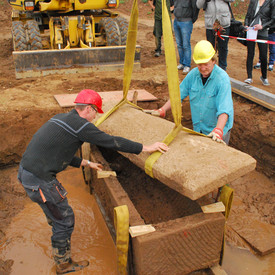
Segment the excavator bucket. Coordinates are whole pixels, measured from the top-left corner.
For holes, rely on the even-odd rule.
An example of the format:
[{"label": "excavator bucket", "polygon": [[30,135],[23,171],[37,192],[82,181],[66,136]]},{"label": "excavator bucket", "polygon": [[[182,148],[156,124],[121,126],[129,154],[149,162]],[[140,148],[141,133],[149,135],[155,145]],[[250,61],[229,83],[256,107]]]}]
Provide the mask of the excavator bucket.
[{"label": "excavator bucket", "polygon": [[[85,73],[95,71],[106,71],[122,69],[124,65],[124,61],[126,46],[109,46],[105,47],[83,48],[70,49],[52,50],[15,51],[13,53],[13,57],[15,65],[15,74],[17,79],[33,77],[45,76],[51,74]],[[137,45],[135,53],[134,68],[140,68],[140,46]]]}]

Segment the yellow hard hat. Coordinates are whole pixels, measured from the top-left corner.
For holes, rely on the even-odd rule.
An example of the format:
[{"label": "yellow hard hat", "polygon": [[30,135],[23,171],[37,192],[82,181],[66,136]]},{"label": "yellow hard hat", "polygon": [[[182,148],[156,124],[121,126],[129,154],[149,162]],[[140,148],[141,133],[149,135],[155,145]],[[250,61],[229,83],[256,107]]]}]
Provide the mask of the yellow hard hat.
[{"label": "yellow hard hat", "polygon": [[209,41],[205,40],[200,40],[195,46],[193,54],[193,59],[196,64],[206,63],[211,60],[211,58],[215,55],[215,51],[212,45]]}]

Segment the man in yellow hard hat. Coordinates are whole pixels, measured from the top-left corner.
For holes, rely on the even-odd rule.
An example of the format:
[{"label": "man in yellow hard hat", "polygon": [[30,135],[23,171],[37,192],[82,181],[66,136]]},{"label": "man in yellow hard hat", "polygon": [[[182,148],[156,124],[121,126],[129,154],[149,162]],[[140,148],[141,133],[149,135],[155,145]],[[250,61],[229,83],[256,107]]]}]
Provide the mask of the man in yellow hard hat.
[{"label": "man in yellow hard hat", "polygon": [[78,94],[75,101],[77,107],[68,113],[58,114],[45,123],[35,134],[29,144],[21,160],[18,173],[18,178],[31,200],[39,205],[42,209],[52,230],[52,237],[51,237],[53,257],[56,265],[56,274],[64,274],[80,270],[89,265],[89,262],[85,260],[78,262],[73,261],[71,257],[71,236],[74,229],[75,218],[74,213],[67,200],[67,192],[60,182],[57,180],[56,175],[70,166],[76,167],[87,166],[93,169],[100,170],[103,168],[101,164],[77,157],[75,154],[82,144],[86,142],[114,150],[136,154],[143,152],[150,152],[159,151],[163,153],[167,151],[168,147],[164,143],[158,142],[147,146],[121,137],[109,135],[101,131],[91,122],[96,116],[97,112],[103,113],[101,96],[96,92],[89,89],[84,89]]},{"label": "man in yellow hard hat", "polygon": [[[192,117],[193,129],[198,132],[210,136],[215,141],[228,144],[230,137],[230,131],[233,125],[233,117],[234,115],[230,79],[227,73],[216,64],[215,51],[211,43],[205,40],[202,40],[196,44],[193,54],[193,61],[197,64],[197,68],[195,68],[189,72],[180,85],[181,100],[189,96]],[[156,116],[165,117],[167,111],[171,109],[171,104],[169,99],[160,109],[151,111],[151,114]]]}]

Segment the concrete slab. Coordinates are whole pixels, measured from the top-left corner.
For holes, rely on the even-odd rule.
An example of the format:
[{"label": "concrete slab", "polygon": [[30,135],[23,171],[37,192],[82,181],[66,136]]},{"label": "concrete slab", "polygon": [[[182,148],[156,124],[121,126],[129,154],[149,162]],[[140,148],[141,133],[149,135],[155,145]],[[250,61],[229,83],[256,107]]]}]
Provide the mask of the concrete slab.
[{"label": "concrete slab", "polygon": [[[105,92],[99,92],[99,93],[102,98],[103,102],[103,107],[105,103],[111,102],[114,104],[113,105],[118,102],[123,98],[123,91],[109,91]],[[137,101],[152,101],[157,100],[157,97],[156,97],[150,93],[143,89],[139,89],[135,90],[130,90],[128,91],[128,95],[127,97],[129,101],[132,101],[133,99],[134,92],[136,91],[138,92]],[[61,107],[71,107],[75,105],[74,103],[75,97],[76,99],[77,94],[59,94],[53,96]]]},{"label": "concrete slab", "polygon": [[[154,177],[171,188],[193,200],[195,200],[236,179],[255,169],[256,164],[256,160],[247,154],[225,145],[216,143],[209,138],[191,134],[182,131],[170,145],[170,149],[167,153],[163,154],[153,166],[153,171]],[[166,120],[146,114],[128,105],[125,105],[120,108],[99,126],[100,129],[112,135],[118,135],[147,145],[158,141],[162,141],[173,128],[174,124]],[[136,165],[144,170],[145,162],[149,154],[144,152],[138,155],[121,153]]]},{"label": "concrete slab", "polygon": [[259,88],[253,86],[240,81],[232,78],[230,78],[232,87],[234,92],[251,100],[273,111],[275,111],[275,95],[268,92]]}]

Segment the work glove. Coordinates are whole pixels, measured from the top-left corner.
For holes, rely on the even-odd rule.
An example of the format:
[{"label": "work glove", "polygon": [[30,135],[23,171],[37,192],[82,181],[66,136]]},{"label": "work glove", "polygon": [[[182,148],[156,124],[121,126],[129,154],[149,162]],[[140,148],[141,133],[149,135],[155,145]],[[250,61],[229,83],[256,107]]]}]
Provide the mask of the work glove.
[{"label": "work glove", "polygon": [[165,118],[166,114],[166,111],[162,108],[158,109],[152,110],[142,110],[146,113],[151,114],[151,115],[160,117]]},{"label": "work glove", "polygon": [[212,132],[206,136],[213,138],[212,139],[215,141],[220,143],[227,144],[222,140],[223,134],[223,130],[219,128],[214,128]]}]

